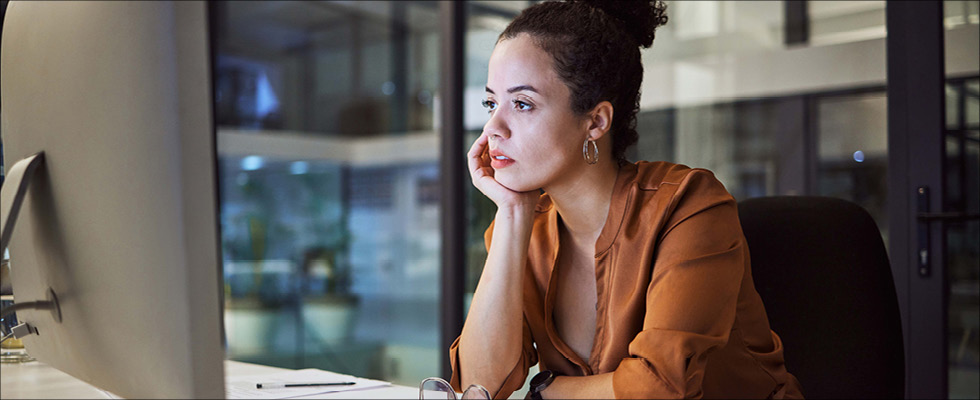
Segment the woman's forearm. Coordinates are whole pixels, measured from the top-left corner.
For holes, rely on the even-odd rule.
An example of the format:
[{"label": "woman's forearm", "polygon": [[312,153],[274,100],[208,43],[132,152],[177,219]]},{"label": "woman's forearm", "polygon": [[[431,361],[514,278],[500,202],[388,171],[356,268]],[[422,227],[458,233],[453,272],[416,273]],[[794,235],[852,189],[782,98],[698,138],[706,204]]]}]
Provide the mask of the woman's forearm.
[{"label": "woman's forearm", "polygon": [[543,399],[572,399],[576,398],[589,399],[611,399],[615,398],[615,394],[613,390],[613,373],[606,373],[596,375],[571,377],[567,376],[558,376],[554,380],[541,394]]},{"label": "woman's forearm", "polygon": [[459,344],[460,383],[463,389],[474,383],[482,385],[493,391],[500,387],[519,359],[521,353],[523,328],[523,278],[533,217],[533,210],[503,208],[497,210],[492,239],[486,263],[472,300],[467,318],[463,328]]}]

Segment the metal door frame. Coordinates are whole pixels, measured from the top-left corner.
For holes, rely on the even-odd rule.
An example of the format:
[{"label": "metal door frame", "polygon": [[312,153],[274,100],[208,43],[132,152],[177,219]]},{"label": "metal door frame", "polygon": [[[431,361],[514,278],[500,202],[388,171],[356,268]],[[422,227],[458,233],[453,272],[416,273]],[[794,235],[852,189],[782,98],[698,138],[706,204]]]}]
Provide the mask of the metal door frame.
[{"label": "metal door frame", "polygon": [[906,363],[906,398],[947,398],[946,289],[945,231],[942,220],[929,220],[916,217],[920,213],[941,213],[945,191],[943,175],[945,147],[944,132],[945,122],[943,2],[910,2],[889,0],[886,4],[888,113],[888,146],[889,252],[903,323]]}]

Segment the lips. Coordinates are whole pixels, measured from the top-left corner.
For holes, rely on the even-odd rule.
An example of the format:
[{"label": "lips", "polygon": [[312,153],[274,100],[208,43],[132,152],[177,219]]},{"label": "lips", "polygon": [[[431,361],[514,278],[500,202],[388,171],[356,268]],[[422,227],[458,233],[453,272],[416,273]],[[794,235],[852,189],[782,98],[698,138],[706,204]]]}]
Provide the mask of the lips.
[{"label": "lips", "polygon": [[489,154],[491,158],[491,167],[495,169],[500,169],[512,165],[515,161],[507,156],[503,153],[498,150],[490,150]]}]

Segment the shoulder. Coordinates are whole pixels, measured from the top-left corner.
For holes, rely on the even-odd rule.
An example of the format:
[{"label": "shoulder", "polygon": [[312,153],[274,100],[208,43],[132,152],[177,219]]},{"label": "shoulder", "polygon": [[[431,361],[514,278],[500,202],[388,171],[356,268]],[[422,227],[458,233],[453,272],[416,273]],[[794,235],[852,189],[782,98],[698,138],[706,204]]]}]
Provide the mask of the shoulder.
[{"label": "shoulder", "polygon": [[725,188],[710,170],[699,168],[692,168],[685,165],[667,162],[654,162],[640,161],[634,164],[636,171],[635,183],[640,190],[659,190],[663,185],[680,186],[695,186],[720,187]]},{"label": "shoulder", "polygon": [[669,195],[676,202],[683,199],[687,202],[700,200],[709,202],[734,200],[725,187],[710,170],[699,168],[692,168],[682,164],[663,162],[651,162],[641,161],[631,165],[635,170],[635,188],[641,191],[659,191],[661,195]]},{"label": "shoulder", "polygon": [[635,199],[628,207],[627,215],[636,220],[654,221],[651,225],[667,230],[678,223],[702,212],[720,206],[734,210],[736,206],[735,200],[723,185],[710,170],[699,168],[691,168],[685,165],[665,162],[639,162],[635,164],[636,172],[634,191]]}]

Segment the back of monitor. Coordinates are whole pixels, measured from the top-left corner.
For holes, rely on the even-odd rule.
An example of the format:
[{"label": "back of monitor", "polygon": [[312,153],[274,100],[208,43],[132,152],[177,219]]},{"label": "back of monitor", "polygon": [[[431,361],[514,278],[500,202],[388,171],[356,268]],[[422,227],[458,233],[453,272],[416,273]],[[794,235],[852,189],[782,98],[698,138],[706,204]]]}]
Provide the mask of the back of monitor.
[{"label": "back of monitor", "polygon": [[9,3],[3,29],[0,68],[3,143],[7,168],[31,154],[45,151],[45,162],[35,173],[14,231],[10,245],[11,273],[16,301],[45,300],[49,287],[58,295],[62,316],[60,323],[47,311],[18,311],[19,321],[34,324],[39,334],[23,338],[28,352],[39,360],[122,397],[224,398],[223,350],[221,340],[220,275],[217,238],[215,158],[206,5],[202,2],[14,2]]}]

